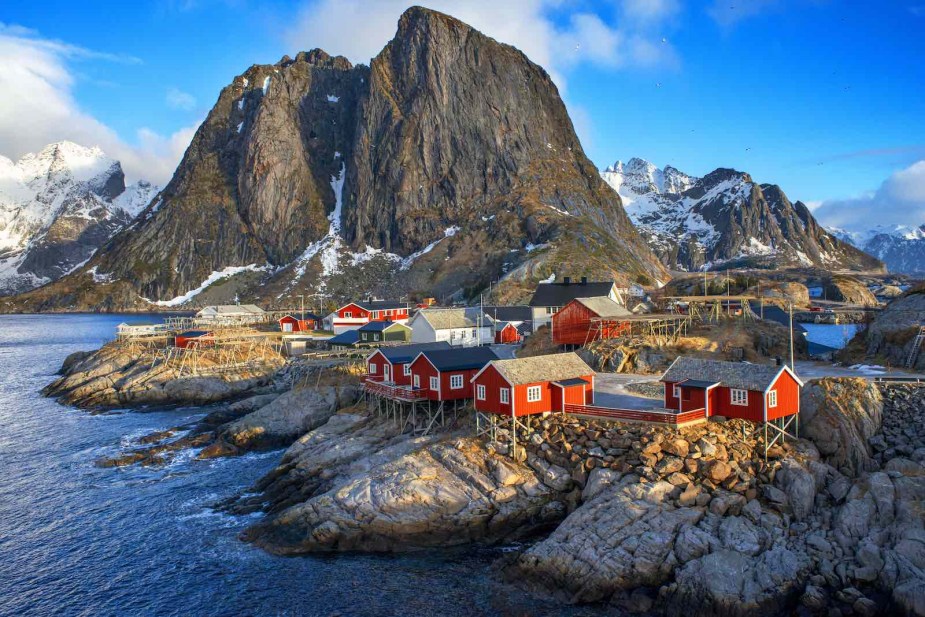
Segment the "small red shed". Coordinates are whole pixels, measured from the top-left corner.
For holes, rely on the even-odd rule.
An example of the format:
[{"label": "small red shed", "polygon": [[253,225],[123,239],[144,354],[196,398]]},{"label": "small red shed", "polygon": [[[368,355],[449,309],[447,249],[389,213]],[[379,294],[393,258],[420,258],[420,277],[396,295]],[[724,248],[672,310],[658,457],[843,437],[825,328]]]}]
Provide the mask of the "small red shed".
[{"label": "small red shed", "polygon": [[453,348],[446,350],[432,350],[420,352],[410,365],[411,386],[424,397],[431,400],[440,401],[471,399],[473,395],[471,378],[491,361],[499,358],[489,347],[469,347],[467,348]]},{"label": "small red shed", "polygon": [[522,340],[522,336],[516,324],[512,322],[498,322],[495,327],[494,342],[497,344],[511,344],[518,343]]},{"label": "small red shed", "polygon": [[313,319],[308,318],[304,319],[297,318],[291,315],[286,315],[278,320],[280,331],[285,333],[302,332],[312,330],[317,327],[317,322]]},{"label": "small red shed", "polygon": [[573,345],[582,346],[591,341],[612,338],[622,335],[629,330],[628,317],[632,317],[632,312],[608,297],[595,297],[591,298],[575,298],[552,316],[552,341],[558,345]]},{"label": "small red shed", "polygon": [[447,341],[426,343],[379,348],[367,358],[367,377],[375,381],[407,386],[412,384],[410,368],[410,363],[423,351],[446,349],[452,348]]},{"label": "small red shed", "polygon": [[800,390],[803,383],[789,367],[678,357],[661,378],[664,385],[664,404],[667,409],[676,409],[682,412],[704,408],[707,416],[720,416],[745,419],[757,423],[770,421],[799,413]]},{"label": "small red shed", "polygon": [[478,412],[522,416],[564,410],[566,404],[588,405],[593,403],[594,372],[575,352],[493,361],[472,378],[475,394],[475,408]]},{"label": "small red shed", "polygon": [[202,347],[214,345],[214,336],[211,331],[201,330],[191,330],[176,335],[174,345],[177,347],[186,349],[196,347]]}]

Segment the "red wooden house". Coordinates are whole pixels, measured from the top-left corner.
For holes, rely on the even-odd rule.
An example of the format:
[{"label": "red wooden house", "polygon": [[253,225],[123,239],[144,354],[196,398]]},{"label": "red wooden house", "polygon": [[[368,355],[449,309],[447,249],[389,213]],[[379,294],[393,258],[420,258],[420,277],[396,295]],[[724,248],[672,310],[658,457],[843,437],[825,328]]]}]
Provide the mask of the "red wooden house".
[{"label": "red wooden house", "polygon": [[469,347],[438,350],[423,351],[411,362],[410,373],[413,388],[426,399],[437,401],[472,399],[473,394],[471,378],[486,365],[499,357],[488,347]]},{"label": "red wooden house", "polygon": [[476,374],[472,380],[475,392],[475,411],[511,416],[521,416],[565,410],[565,404],[588,405],[593,404],[594,371],[574,353],[566,353],[532,357],[493,361]]},{"label": "red wooden house", "polygon": [[329,327],[334,333],[339,334],[347,330],[356,329],[372,321],[390,321],[405,324],[409,317],[409,309],[406,303],[402,302],[385,300],[369,300],[353,302],[334,311],[326,320],[330,320]]},{"label": "red wooden house", "polygon": [[421,352],[426,351],[445,349],[453,349],[448,342],[443,341],[432,343],[426,343],[379,348],[367,358],[367,378],[375,381],[405,386],[410,386],[412,382],[410,368],[410,364]]},{"label": "red wooden house", "polygon": [[211,331],[203,330],[193,330],[180,333],[175,336],[174,347],[187,348],[202,347],[214,345],[214,336]]},{"label": "red wooden house", "polygon": [[682,412],[705,408],[707,416],[720,416],[745,419],[756,423],[772,421],[799,413],[800,390],[803,384],[789,367],[730,362],[683,357],[678,357],[661,378],[664,385],[664,403],[666,408]]},{"label": "red wooden house", "polygon": [[286,315],[278,320],[280,331],[286,333],[303,332],[317,329],[320,322],[319,318],[312,314],[308,314],[303,318],[298,318],[291,315]]},{"label": "red wooden house", "polygon": [[627,318],[633,314],[623,306],[608,297],[595,297],[591,298],[577,298],[569,302],[552,316],[552,339],[554,344],[561,345],[581,346],[595,340],[613,338],[627,332],[630,326]]}]

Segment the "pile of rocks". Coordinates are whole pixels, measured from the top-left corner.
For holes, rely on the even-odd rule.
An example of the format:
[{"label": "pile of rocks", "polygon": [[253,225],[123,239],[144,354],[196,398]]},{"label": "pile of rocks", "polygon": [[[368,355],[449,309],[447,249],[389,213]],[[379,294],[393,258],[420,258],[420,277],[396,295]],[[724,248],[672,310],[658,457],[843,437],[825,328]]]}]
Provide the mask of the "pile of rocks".
[{"label": "pile of rocks", "polygon": [[868,441],[875,459],[881,467],[894,458],[899,456],[908,458],[920,464],[925,464],[925,387],[916,384],[906,385],[882,385],[883,400],[885,408],[882,423],[881,434],[872,436]]}]

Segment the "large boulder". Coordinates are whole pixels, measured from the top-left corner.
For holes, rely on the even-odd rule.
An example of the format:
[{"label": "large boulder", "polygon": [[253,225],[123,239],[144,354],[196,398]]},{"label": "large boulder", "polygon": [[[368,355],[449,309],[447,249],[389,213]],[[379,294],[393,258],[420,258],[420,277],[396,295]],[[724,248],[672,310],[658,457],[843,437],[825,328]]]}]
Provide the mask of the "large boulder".
[{"label": "large boulder", "polygon": [[880,392],[874,384],[859,378],[826,378],[811,382],[803,388],[800,401],[800,436],[809,439],[814,443],[825,462],[837,468],[846,475],[855,476],[861,471],[876,469],[876,462],[872,459],[868,440],[879,431],[882,423],[883,404]]},{"label": "large boulder", "polygon": [[864,283],[852,277],[844,276],[834,276],[824,284],[824,292],[826,299],[855,305],[866,306],[877,306],[878,303],[875,297]]}]

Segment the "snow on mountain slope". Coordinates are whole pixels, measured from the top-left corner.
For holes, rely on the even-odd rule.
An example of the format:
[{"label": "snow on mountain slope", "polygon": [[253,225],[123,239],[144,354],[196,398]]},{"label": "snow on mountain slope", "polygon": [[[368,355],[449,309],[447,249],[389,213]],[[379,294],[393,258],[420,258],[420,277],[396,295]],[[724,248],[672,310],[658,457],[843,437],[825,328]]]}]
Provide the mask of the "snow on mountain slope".
[{"label": "snow on mountain slope", "polygon": [[902,225],[878,225],[868,229],[858,230],[832,229],[828,230],[843,241],[848,242],[883,261],[889,271],[894,273],[915,274],[925,273],[925,225],[917,227]]},{"label": "snow on mountain slope", "polygon": [[718,169],[701,178],[691,176],[669,166],[661,170],[643,159],[634,158],[625,163],[618,162],[601,172],[603,179],[620,194],[627,213],[665,265],[672,269],[689,270],[731,267],[815,267],[877,270],[883,267],[876,260],[833,236],[819,226],[805,205],[800,202],[791,203],[778,185],[756,184],[748,174],[730,169]]},{"label": "snow on mountain slope", "polygon": [[88,148],[69,142],[59,142],[45,147],[40,152],[27,154],[15,163],[6,157],[0,157],[0,295],[22,292],[56,279],[86,262],[98,247],[130,221],[158,191],[157,187],[141,180],[126,189],[121,165],[97,148]]}]

